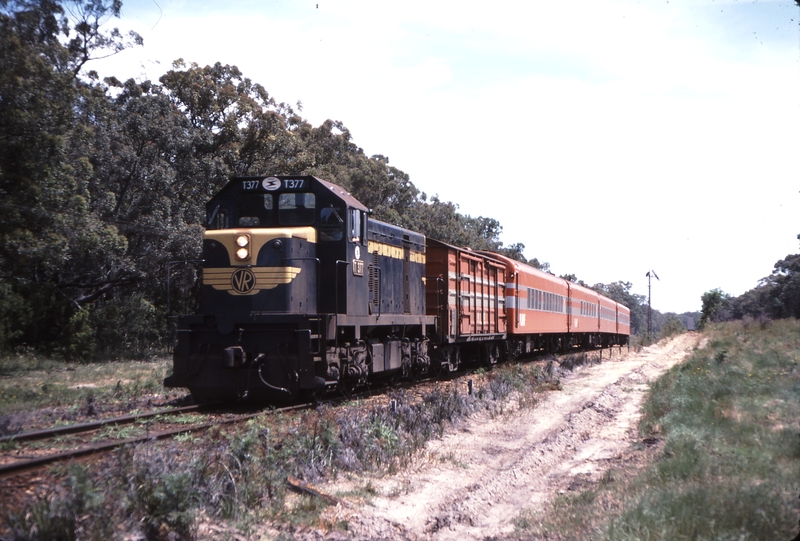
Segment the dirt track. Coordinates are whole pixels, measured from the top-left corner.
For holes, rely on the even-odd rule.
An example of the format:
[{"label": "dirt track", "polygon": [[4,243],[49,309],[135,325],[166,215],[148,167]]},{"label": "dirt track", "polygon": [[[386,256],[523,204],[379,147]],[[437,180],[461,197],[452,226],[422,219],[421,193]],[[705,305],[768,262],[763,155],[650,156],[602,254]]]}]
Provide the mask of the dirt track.
[{"label": "dirt track", "polygon": [[[328,534],[333,538],[367,539],[460,540],[504,537],[513,531],[515,521],[523,509],[539,508],[560,492],[585,483],[596,482],[637,438],[636,428],[640,405],[649,382],[685,357],[698,342],[697,334],[684,334],[665,342],[643,349],[638,353],[616,352],[610,360],[607,355],[601,364],[581,368],[561,378],[562,390],[549,393],[535,408],[511,411],[492,418],[487,415],[472,419],[461,429],[431,443],[414,467],[396,475],[370,480],[377,495],[362,507],[328,508],[332,521],[347,519],[350,531]],[[329,486],[326,491],[342,487]]]}]

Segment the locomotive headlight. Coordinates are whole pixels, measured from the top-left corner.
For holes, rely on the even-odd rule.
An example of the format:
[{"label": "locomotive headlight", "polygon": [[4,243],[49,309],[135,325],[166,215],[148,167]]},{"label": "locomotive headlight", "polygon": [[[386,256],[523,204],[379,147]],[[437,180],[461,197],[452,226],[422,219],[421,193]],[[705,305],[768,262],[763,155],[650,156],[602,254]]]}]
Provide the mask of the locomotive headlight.
[{"label": "locomotive headlight", "polygon": [[239,246],[236,252],[236,255],[239,260],[245,260],[249,258],[250,254],[250,235],[238,235],[235,241],[237,246]]}]

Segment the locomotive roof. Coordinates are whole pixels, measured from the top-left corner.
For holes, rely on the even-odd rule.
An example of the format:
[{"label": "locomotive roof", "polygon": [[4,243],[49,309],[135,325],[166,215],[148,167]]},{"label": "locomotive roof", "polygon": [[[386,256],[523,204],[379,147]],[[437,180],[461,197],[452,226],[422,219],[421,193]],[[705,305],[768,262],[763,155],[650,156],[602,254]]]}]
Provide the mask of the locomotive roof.
[{"label": "locomotive roof", "polygon": [[[321,187],[329,191],[344,202],[347,206],[365,211],[369,211],[369,209],[349,193],[345,191],[342,187],[328,181],[309,175],[260,175],[258,176],[252,176],[234,177],[213,196],[212,200],[223,199],[229,199],[243,191],[242,181],[249,180],[253,180],[262,181],[269,178],[278,179],[282,181],[294,179],[302,179],[312,184],[316,183]],[[260,188],[254,193],[269,193],[265,188]]]},{"label": "locomotive roof", "polygon": [[362,210],[368,211],[370,210],[348,192],[347,192],[341,187],[328,181],[312,176],[310,177],[329,189],[343,200],[348,206]]}]

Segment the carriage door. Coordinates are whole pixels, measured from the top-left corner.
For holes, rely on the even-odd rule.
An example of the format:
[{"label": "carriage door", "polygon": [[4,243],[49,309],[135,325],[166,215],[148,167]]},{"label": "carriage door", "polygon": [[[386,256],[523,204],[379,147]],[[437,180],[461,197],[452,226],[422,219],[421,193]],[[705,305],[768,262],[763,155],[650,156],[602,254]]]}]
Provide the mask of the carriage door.
[{"label": "carriage door", "polygon": [[411,312],[410,288],[410,241],[408,235],[404,235],[403,240],[403,313],[408,314]]}]

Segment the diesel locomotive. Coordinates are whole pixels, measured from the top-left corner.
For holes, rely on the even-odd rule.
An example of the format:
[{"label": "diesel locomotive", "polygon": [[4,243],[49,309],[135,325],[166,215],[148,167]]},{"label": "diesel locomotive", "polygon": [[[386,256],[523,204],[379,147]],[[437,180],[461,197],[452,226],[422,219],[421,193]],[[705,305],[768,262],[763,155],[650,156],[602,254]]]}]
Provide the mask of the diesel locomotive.
[{"label": "diesel locomotive", "polygon": [[400,227],[371,219],[369,210],[341,187],[313,176],[235,177],[208,202],[203,247],[201,308],[197,314],[182,316],[178,322],[172,374],[163,381],[166,387],[187,387],[198,401],[223,400],[289,401],[305,393],[321,393],[334,387],[355,388],[377,378],[408,377],[433,371],[455,371],[464,362],[494,363],[529,353],[627,344],[630,332],[630,310],[590,290],[501,255],[455,247]]}]

